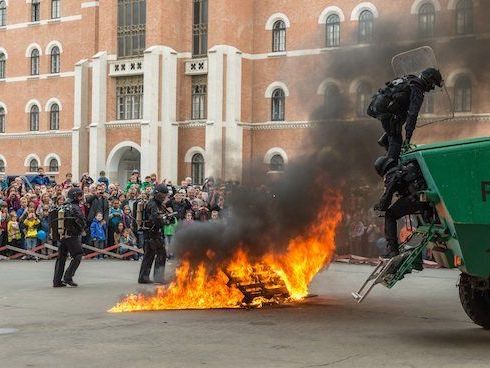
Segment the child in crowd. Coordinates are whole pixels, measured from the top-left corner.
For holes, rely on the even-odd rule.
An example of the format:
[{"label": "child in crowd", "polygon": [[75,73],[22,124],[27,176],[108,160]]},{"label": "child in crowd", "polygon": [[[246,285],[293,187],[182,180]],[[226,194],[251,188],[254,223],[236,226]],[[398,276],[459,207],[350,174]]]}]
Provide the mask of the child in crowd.
[{"label": "child in crowd", "polygon": [[183,227],[187,227],[191,225],[194,221],[194,217],[193,212],[192,210],[188,210],[187,212],[186,210],[185,217],[183,223]]},{"label": "child in crowd", "polygon": [[114,244],[113,242],[114,238],[113,238],[115,230],[117,229],[118,225],[118,224],[122,222],[123,211],[120,207],[120,202],[117,198],[113,203],[112,207],[110,207],[109,212],[109,221],[108,232],[109,238],[108,245],[110,246]]},{"label": "child in crowd", "polygon": [[37,246],[37,238],[38,232],[37,228],[40,222],[41,221],[37,218],[33,207],[29,207],[28,212],[26,218],[23,222],[25,227],[25,244],[27,250],[31,250]]},{"label": "child in crowd", "polygon": [[[106,224],[103,218],[103,214],[100,212],[98,212],[95,217],[90,227],[91,239],[95,247],[101,249],[105,249],[106,235]],[[97,258],[103,258],[100,254]]]},{"label": "child in crowd", "polygon": [[10,218],[7,224],[8,244],[13,246],[16,247],[20,247],[21,245],[21,233],[19,224],[17,220],[17,216],[15,211],[11,211],[10,216]]},{"label": "child in crowd", "polygon": [[132,216],[130,207],[127,205],[123,207],[122,222],[123,223],[125,228],[132,228],[133,226],[133,218]]},{"label": "child in crowd", "polygon": [[220,222],[219,215],[219,211],[215,210],[211,211],[211,217],[209,222],[212,223],[218,223]]},{"label": "child in crowd", "polygon": [[[124,228],[120,237],[119,238],[119,243],[121,246],[119,250],[121,254],[125,253],[129,250],[127,249],[129,248],[125,247],[126,245],[134,247],[136,243],[136,239],[134,235],[130,229],[128,228]],[[136,260],[139,259],[139,255],[135,254],[132,258]]]}]

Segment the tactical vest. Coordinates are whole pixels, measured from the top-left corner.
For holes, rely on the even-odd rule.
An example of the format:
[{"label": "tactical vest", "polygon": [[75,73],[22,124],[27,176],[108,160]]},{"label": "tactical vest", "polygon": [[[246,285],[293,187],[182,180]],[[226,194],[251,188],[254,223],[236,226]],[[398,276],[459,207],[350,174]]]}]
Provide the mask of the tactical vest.
[{"label": "tactical vest", "polygon": [[410,88],[411,80],[416,77],[410,74],[386,83],[384,88],[380,89],[373,97],[367,111],[368,115],[375,118],[379,118],[386,114],[395,115],[399,114],[407,110],[410,102],[411,86]]}]

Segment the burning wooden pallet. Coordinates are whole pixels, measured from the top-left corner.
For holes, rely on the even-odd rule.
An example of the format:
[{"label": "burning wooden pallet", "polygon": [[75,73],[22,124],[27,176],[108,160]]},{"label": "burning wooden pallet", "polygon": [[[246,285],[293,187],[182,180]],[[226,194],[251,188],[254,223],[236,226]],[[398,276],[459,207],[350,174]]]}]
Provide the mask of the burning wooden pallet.
[{"label": "burning wooden pallet", "polygon": [[242,303],[246,306],[253,306],[257,304],[273,304],[284,301],[290,297],[287,287],[283,280],[267,265],[261,264],[252,267],[246,275],[238,275],[232,272],[225,272],[229,279],[228,286],[236,286],[244,296]]}]

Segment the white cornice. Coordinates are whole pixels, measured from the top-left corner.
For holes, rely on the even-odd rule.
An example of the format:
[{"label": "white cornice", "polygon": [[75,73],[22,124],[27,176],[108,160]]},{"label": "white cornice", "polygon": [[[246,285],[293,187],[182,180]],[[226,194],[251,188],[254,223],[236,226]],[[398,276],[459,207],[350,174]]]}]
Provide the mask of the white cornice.
[{"label": "white cornice", "polygon": [[33,132],[29,131],[29,132],[5,133],[0,133],[0,139],[27,139],[50,138],[71,137],[73,131],[39,131]]},{"label": "white cornice", "polygon": [[72,71],[68,72],[67,72],[52,74],[44,74],[33,76],[24,76],[12,77],[8,77],[2,80],[3,81],[7,83],[20,82],[22,82],[34,80],[44,80],[48,79],[61,78],[74,77],[75,73]]},{"label": "white cornice", "polygon": [[80,20],[82,19],[82,15],[72,15],[74,16],[69,16],[53,19],[48,19],[42,20],[38,22],[27,22],[21,23],[9,24],[1,28],[4,29],[9,30],[25,28],[32,27],[41,26],[55,23],[59,23],[75,21]]}]

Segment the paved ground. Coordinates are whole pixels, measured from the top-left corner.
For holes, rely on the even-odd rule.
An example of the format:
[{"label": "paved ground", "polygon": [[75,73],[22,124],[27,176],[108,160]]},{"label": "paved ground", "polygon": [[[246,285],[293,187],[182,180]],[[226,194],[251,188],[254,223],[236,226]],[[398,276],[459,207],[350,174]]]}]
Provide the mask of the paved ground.
[{"label": "paved ground", "polygon": [[104,312],[124,293],[138,289],[134,282],[139,262],[93,261],[82,263],[77,280],[83,285],[77,289],[50,289],[53,262],[0,262],[0,329],[13,328],[16,332],[0,335],[0,368],[32,367],[102,367],[106,368],[139,367],[241,367],[373,367],[487,367],[490,356],[490,334],[471,323],[461,309],[456,287],[458,273],[446,270],[428,270],[404,280],[392,291],[380,287],[361,305],[355,304],[350,296],[372,268],[367,266],[334,265],[315,280],[311,291],[320,295],[299,306],[251,310],[221,310],[153,312],[126,314],[111,314]]}]

